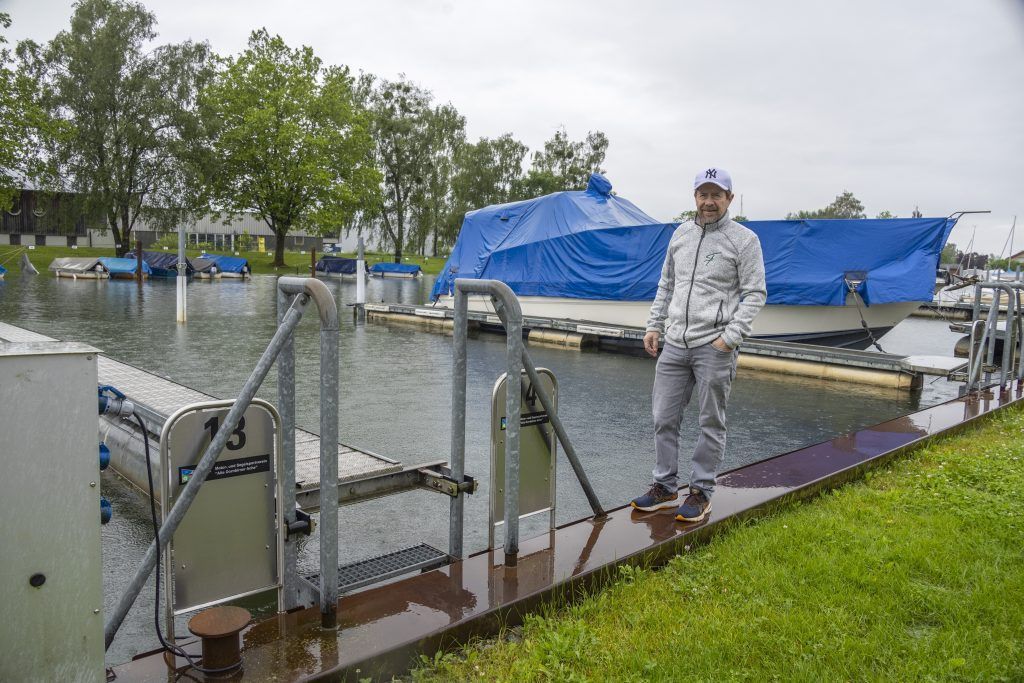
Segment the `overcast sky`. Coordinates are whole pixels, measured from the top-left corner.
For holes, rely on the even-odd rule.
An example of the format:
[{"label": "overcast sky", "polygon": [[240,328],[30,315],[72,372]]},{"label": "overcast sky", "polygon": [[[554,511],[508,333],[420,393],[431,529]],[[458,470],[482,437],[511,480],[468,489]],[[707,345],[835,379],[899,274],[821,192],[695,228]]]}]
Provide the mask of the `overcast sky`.
[{"label": "overcast sky", "polygon": [[[1014,251],[1024,249],[1024,0],[910,1],[849,0],[680,2],[671,0],[622,2],[383,0],[364,1],[147,0],[143,3],[157,15],[160,42],[206,40],[222,55],[241,51],[252,28],[265,27],[292,45],[308,44],[325,60],[392,79],[402,72],[465,114],[471,139],[511,132],[535,150],[562,124],[574,140],[600,128],[611,139],[605,169],[617,192],[661,221],[692,206],[692,178],[699,168],[718,165],[731,171],[746,215],[754,220],[780,218],[790,211],[823,207],[844,189],[854,192],[872,216],[885,209],[907,217],[917,204],[927,217],[971,209],[991,209],[991,216],[965,216],[950,238],[964,248],[976,225],[978,250],[999,253],[1015,214],[1020,217]],[[73,5],[65,0],[0,0],[12,17],[11,38],[47,41],[67,26]]]}]

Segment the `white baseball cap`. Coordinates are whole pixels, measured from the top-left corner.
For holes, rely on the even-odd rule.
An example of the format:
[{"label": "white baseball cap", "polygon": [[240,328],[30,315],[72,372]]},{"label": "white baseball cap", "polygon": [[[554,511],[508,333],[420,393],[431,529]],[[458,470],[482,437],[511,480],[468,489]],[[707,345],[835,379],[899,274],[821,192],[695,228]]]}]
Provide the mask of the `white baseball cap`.
[{"label": "white baseball cap", "polygon": [[711,167],[701,171],[696,174],[694,182],[694,190],[698,189],[701,185],[708,183],[712,183],[720,187],[728,192],[732,192],[732,182],[730,174],[724,169],[720,168]]}]

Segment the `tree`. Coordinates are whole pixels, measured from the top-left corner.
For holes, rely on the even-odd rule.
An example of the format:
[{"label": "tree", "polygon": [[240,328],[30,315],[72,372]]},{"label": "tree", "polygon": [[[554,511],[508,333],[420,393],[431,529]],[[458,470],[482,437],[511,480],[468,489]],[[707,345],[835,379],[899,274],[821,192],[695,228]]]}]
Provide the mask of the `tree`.
[{"label": "tree", "polygon": [[849,191],[845,191],[838,195],[832,203],[825,208],[811,211],[802,211],[787,214],[786,220],[803,219],[861,219],[866,217],[863,204]]},{"label": "tree", "polygon": [[368,98],[371,113],[376,162],[383,178],[380,201],[375,221],[371,224],[385,243],[392,245],[395,263],[401,262],[408,229],[407,222],[413,215],[427,177],[431,160],[431,93],[402,77],[397,81],[382,80],[370,92]]},{"label": "tree", "polygon": [[[32,95],[30,79],[12,68],[14,62],[5,36],[0,35],[0,211],[10,210],[29,169],[28,160],[32,146],[33,131],[44,127],[46,119]],[[7,29],[12,24],[9,15],[0,12],[0,27]]]},{"label": "tree", "polygon": [[85,213],[102,215],[114,235],[118,256],[128,251],[135,222],[142,216],[158,225],[178,220],[182,213],[197,208],[185,190],[188,168],[183,159],[187,146],[197,137],[196,92],[209,72],[209,46],[188,42],[145,49],[156,37],[156,17],[139,4],[117,0],[81,0],[75,7],[70,27],[43,47],[29,40],[18,45],[23,75],[30,80],[48,120],[34,127],[36,145],[31,153],[31,177],[40,189],[76,193],[83,199]]},{"label": "tree", "polygon": [[455,163],[460,149],[465,143],[465,120],[451,104],[435,107],[428,115],[426,131],[428,163],[419,192],[415,193],[413,210],[415,221],[416,245],[420,254],[425,254],[427,240],[432,239],[432,254],[438,254],[442,241],[446,244],[454,241],[454,236],[451,232],[452,216],[455,210],[455,201],[452,184],[455,173]]},{"label": "tree", "polygon": [[947,243],[942,250],[940,256],[940,264],[947,264],[957,262],[957,245],[954,243]]},{"label": "tree", "polygon": [[507,133],[493,139],[482,137],[475,143],[463,144],[456,158],[456,172],[453,179],[454,211],[453,219],[455,232],[463,215],[468,211],[490,205],[507,203],[515,199],[523,178],[523,162],[528,152],[527,146]]},{"label": "tree", "polygon": [[679,223],[688,221],[695,220],[697,215],[697,210],[687,210],[679,213],[674,219],[673,217],[673,222],[679,222]]},{"label": "tree", "polygon": [[531,167],[522,185],[519,195],[526,198],[567,190],[581,190],[585,188],[591,173],[603,173],[602,165],[609,143],[608,139],[602,131],[589,132],[584,140],[574,142],[569,139],[565,128],[560,128],[551,139],[545,142],[543,151],[538,151],[533,154]]},{"label": "tree", "polygon": [[888,210],[884,210],[879,213],[876,216],[877,219],[891,219],[898,217]]},{"label": "tree", "polygon": [[236,58],[227,58],[215,78],[202,93],[201,104],[205,116],[219,122],[212,145],[212,159],[205,178],[216,212],[231,215],[252,211],[270,227],[276,238],[274,266],[283,266],[285,236],[298,225],[317,234],[335,234],[355,213],[375,201],[379,176],[372,164],[372,144],[369,115],[358,106],[348,68],[324,65],[310,47],[289,48],[279,36],[271,36],[265,28],[251,33],[247,49]]}]

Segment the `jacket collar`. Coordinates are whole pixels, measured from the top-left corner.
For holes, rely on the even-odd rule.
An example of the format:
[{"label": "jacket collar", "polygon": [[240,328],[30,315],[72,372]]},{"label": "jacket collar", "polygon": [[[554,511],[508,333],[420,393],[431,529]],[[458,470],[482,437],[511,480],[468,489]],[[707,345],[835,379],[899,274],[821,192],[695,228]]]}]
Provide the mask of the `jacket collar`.
[{"label": "jacket collar", "polygon": [[730,215],[728,209],[723,214],[721,218],[714,222],[710,222],[705,224],[700,222],[699,216],[694,219],[697,226],[705,230],[705,231],[710,230],[718,229],[722,227],[730,221]]}]

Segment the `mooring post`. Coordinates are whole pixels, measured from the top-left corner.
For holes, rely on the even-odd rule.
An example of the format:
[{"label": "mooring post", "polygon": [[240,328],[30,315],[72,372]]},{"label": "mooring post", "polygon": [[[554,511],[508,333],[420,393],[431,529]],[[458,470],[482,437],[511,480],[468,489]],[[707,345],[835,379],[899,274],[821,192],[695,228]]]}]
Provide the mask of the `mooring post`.
[{"label": "mooring post", "polygon": [[316,273],[315,264],[316,266],[316,249],[315,247],[311,249],[310,277],[315,277]]},{"label": "mooring post", "polygon": [[365,321],[366,285],[365,277],[366,273],[363,238],[360,236],[358,239],[356,273],[356,300],[354,308],[355,317],[357,321]]},{"label": "mooring post", "polygon": [[136,276],[137,282],[141,285],[143,281],[143,250],[141,240],[136,240],[136,253],[137,267]]},{"label": "mooring post", "polygon": [[[466,294],[456,288],[454,304],[453,339],[452,402],[451,445],[450,465],[452,478],[461,484],[464,474],[467,373],[467,349],[468,303]],[[464,529],[464,499],[461,493],[450,500],[449,539],[449,555],[458,560],[462,560]]]},{"label": "mooring post", "polygon": [[178,237],[178,253],[176,287],[176,322],[183,323],[187,322],[187,263],[185,253],[185,244],[186,240],[184,227],[179,224]]}]

